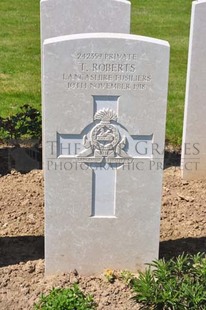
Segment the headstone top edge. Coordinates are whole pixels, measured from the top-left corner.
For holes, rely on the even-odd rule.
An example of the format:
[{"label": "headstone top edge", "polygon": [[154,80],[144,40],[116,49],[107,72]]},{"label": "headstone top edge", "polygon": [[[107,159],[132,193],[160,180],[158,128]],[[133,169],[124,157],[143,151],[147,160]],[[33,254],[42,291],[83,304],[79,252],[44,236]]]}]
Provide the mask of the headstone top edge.
[{"label": "headstone top edge", "polygon": [[[113,1],[122,3],[126,4],[131,5],[131,4],[130,0],[105,0],[108,1]],[[56,0],[40,0],[40,3],[47,2],[51,2]]]},{"label": "headstone top edge", "polygon": [[193,1],[192,4],[196,6],[197,5],[205,3],[206,5],[206,0],[195,0],[197,1]]},{"label": "headstone top edge", "polygon": [[137,40],[155,44],[162,45],[167,47],[171,47],[168,41],[157,39],[150,37],[129,34],[119,33],[84,33],[82,34],[75,34],[62,36],[45,39],[43,45],[47,45],[51,44],[65,41],[69,41],[81,39],[105,39],[128,39],[132,40],[137,41]]}]

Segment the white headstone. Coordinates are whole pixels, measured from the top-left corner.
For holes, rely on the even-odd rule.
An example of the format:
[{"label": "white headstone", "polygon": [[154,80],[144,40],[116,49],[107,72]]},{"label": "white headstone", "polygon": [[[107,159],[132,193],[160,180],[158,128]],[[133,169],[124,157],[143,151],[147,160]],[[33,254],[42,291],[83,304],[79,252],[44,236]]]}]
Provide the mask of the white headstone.
[{"label": "white headstone", "polygon": [[189,48],[188,62],[187,83],[186,88],[185,109],[183,135],[182,154],[181,162],[182,168],[182,175],[184,179],[195,179],[206,178],[206,0],[202,1],[194,1],[192,5],[192,11]]},{"label": "white headstone", "polygon": [[97,32],[130,33],[130,2],[125,0],[41,0],[41,38],[42,42],[48,38],[72,34]]},{"label": "white headstone", "polygon": [[70,271],[76,269],[83,274],[102,272],[106,268],[136,270],[143,267],[145,262],[149,262],[158,257],[160,213],[162,183],[163,153],[164,148],[169,58],[169,44],[164,41],[132,35],[100,33],[65,36],[46,40],[44,46],[43,100],[44,118],[44,155],[46,206],[46,274]]}]

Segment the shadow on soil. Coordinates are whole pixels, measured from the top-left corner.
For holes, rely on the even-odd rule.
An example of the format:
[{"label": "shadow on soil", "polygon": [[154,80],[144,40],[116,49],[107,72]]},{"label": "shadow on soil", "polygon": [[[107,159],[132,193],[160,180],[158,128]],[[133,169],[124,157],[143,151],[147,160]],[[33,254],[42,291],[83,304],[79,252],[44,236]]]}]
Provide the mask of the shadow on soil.
[{"label": "shadow on soil", "polygon": [[181,239],[164,241],[160,242],[160,249],[159,254],[160,258],[170,259],[171,258],[176,257],[184,253],[187,254],[196,254],[199,252],[205,252],[206,246],[206,237],[203,237],[199,238],[183,238]]},{"label": "shadow on soil", "polygon": [[[44,259],[44,236],[20,236],[16,237],[0,237],[0,267],[3,267],[20,263],[21,262],[26,262],[30,260]],[[171,240],[160,242],[160,258],[164,258],[167,260],[171,258],[176,257],[184,252],[186,254],[195,254],[199,252],[205,252],[206,246],[206,237],[202,237],[200,238],[186,238],[174,240]]]},{"label": "shadow on soil", "polygon": [[181,155],[180,151],[169,151],[165,150],[164,159],[164,169],[174,166],[180,166],[181,160]]},{"label": "shadow on soil", "polygon": [[44,259],[44,237],[42,236],[18,236],[16,237],[1,237],[0,240],[0,267],[2,267],[20,263],[21,262],[26,262],[30,260]]},{"label": "shadow on soil", "polygon": [[22,147],[16,146],[18,147],[4,147],[0,148],[0,175],[5,175],[11,172],[12,168],[19,172],[24,173],[30,172],[31,170],[36,169],[42,169],[42,149],[39,147],[34,146],[30,147]]}]

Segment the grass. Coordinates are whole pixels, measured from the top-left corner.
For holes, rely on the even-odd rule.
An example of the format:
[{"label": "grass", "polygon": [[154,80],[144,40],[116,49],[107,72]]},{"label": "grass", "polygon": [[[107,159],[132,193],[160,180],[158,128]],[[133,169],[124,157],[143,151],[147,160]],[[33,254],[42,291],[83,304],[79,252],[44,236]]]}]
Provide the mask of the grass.
[{"label": "grass", "polygon": [[41,96],[40,91],[40,41],[39,34],[40,30],[39,21],[39,0],[0,0],[0,18],[1,22],[0,35],[1,48],[0,49],[0,100],[1,104],[0,115],[5,117],[18,111],[20,106],[26,103],[28,103],[35,107],[40,109],[40,100]]},{"label": "grass", "polygon": [[[39,0],[0,0],[0,17],[1,21],[0,36],[1,47],[0,52],[0,101],[1,103],[0,116],[6,116],[18,112],[21,105],[28,103],[34,107],[40,109],[41,96],[40,95],[40,53]],[[184,103],[187,60],[190,16],[192,0],[131,0],[132,6],[132,19],[131,32],[134,34],[149,36],[169,41],[171,48],[170,77],[169,82],[169,96],[167,122],[167,140],[174,145],[181,145]]]},{"label": "grass", "polygon": [[182,133],[183,119],[186,76],[188,49],[189,32],[191,8],[192,0],[132,0],[132,18],[131,33],[167,40],[170,44],[171,51],[170,58],[170,66],[169,87],[168,102],[167,125],[166,137],[168,142],[174,145],[181,145]]}]

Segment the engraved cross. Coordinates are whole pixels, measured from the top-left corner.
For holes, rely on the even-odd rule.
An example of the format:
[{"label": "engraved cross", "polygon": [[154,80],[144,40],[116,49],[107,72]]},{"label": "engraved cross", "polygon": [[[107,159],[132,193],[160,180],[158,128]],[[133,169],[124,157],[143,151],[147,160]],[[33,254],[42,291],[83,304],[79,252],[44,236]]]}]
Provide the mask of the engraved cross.
[{"label": "engraved cross", "polygon": [[138,157],[136,146],[138,142],[144,140],[150,143],[152,142],[153,135],[145,136],[130,136],[127,130],[122,125],[118,123],[118,114],[119,96],[93,96],[94,112],[94,123],[85,130],[80,135],[68,134],[58,134],[57,145],[57,150],[58,158],[68,158],[72,159],[78,163],[86,163],[92,170],[92,196],[91,217],[115,217],[116,201],[116,188],[117,168],[123,165],[132,163],[133,159]]}]

